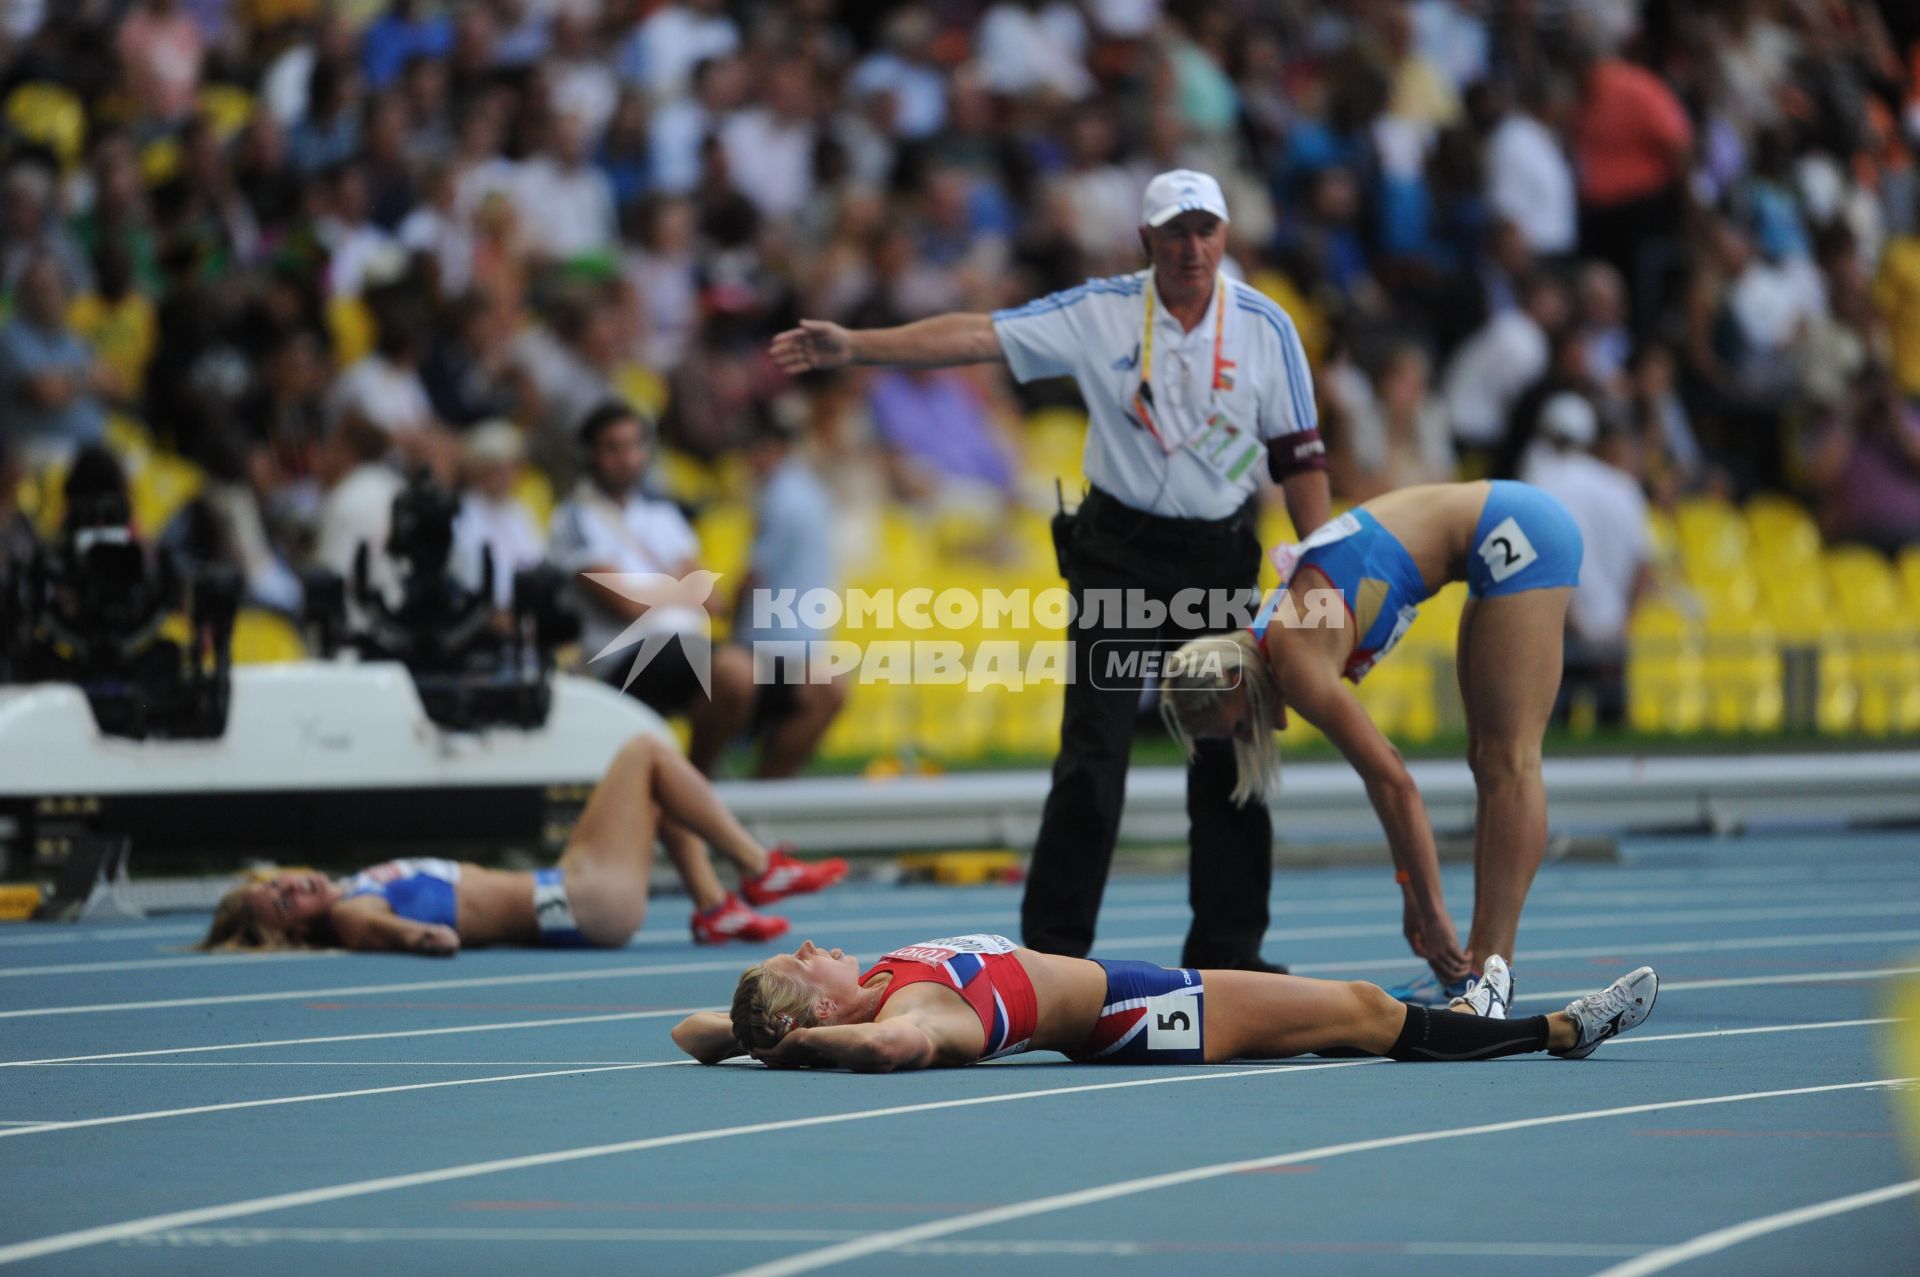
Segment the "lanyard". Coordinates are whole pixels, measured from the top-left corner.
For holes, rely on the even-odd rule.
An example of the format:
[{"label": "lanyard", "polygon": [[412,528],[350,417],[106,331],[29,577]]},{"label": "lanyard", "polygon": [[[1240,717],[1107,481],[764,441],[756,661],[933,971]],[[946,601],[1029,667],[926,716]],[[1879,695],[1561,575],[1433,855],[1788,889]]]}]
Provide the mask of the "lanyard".
[{"label": "lanyard", "polygon": [[[1133,399],[1133,409],[1137,420],[1155,439],[1165,453],[1170,454],[1178,449],[1187,437],[1184,433],[1176,440],[1161,428],[1156,416],[1151,380],[1153,339],[1157,288],[1151,278],[1144,292],[1144,316],[1141,346],[1141,378]],[[1232,389],[1231,370],[1237,365],[1224,358],[1223,345],[1226,280],[1223,275],[1217,275],[1214,298],[1215,321],[1211,359],[1208,410],[1203,425],[1210,426],[1218,416],[1220,391]]]}]

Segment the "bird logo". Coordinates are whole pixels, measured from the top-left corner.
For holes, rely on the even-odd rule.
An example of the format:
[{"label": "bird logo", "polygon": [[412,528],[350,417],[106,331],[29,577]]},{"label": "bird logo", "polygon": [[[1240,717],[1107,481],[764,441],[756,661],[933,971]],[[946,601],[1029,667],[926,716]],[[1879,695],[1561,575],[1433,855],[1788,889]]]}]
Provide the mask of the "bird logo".
[{"label": "bird logo", "polygon": [[[658,573],[582,573],[583,577],[647,609],[589,661],[591,665],[641,640],[621,689],[627,690],[650,661],[676,636],[674,631],[658,630],[645,633],[648,619],[657,609],[683,609],[699,616],[699,634],[711,640],[711,620],[705,606],[722,574],[702,569],[678,578]],[[682,645],[683,652],[704,694],[711,698],[711,641],[695,645]]]}]

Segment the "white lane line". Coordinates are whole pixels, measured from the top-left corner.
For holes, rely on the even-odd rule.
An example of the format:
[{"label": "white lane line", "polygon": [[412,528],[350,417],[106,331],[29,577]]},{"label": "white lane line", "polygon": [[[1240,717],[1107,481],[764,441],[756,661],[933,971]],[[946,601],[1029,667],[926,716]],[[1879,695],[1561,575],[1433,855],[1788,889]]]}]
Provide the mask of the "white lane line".
[{"label": "white lane line", "polygon": [[1751,1220],[1705,1234],[1678,1245],[1660,1249],[1604,1271],[1597,1277],[1644,1277],[1771,1233],[1868,1207],[1920,1192],[1919,1178]]},{"label": "white lane line", "polygon": [[[121,1246],[238,1247],[294,1242],[323,1244],[509,1242],[532,1243],[759,1243],[839,1241],[864,1235],[854,1229],[539,1228],[385,1228],[370,1227],[288,1228],[177,1229],[124,1240]],[[1071,1256],[1131,1257],[1205,1248],[1105,1239],[937,1241],[901,1248],[900,1253],[912,1255]],[[1369,1242],[1369,1250],[1413,1256],[1580,1258],[1618,1258],[1644,1254],[1649,1247],[1630,1244],[1541,1242],[1408,1242]],[[1283,1242],[1236,1249],[1236,1253],[1309,1254],[1321,1251],[1325,1244]]]},{"label": "white lane line", "polygon": [[127,941],[186,936],[203,936],[207,925],[180,925],[128,926],[81,930],[69,929],[69,924],[44,922],[18,924],[34,934],[0,935],[0,947],[26,947],[46,945]]},{"label": "white lane line", "polygon": [[640,1063],[621,1060],[518,1060],[463,1061],[398,1059],[386,1060],[160,1061],[76,1061],[44,1064],[38,1067],[75,1069],[92,1068],[182,1068],[329,1067],[417,1068],[434,1067],[582,1067]]},{"label": "white lane line", "polygon": [[[1826,906],[1755,909],[1674,911],[1662,913],[1642,912],[1539,917],[1527,916],[1524,925],[1529,934],[1606,927],[1715,924],[1853,917],[1920,916],[1920,897],[1912,900]],[[1264,944],[1278,941],[1358,938],[1401,934],[1401,925],[1395,924],[1357,924],[1310,928],[1269,929]],[[1119,938],[1095,942],[1094,949],[1118,951],[1183,943],[1185,933],[1168,933],[1159,935]]]},{"label": "white lane line", "polygon": [[7,1068],[126,1059],[164,1055],[192,1054],[341,1042],[354,1042],[440,1036],[687,1016],[697,1011],[716,1009],[710,1006],[678,1008],[444,1027],[191,1046],[7,1061],[0,1061],[0,1068]]},{"label": "white lane line", "polygon": [[692,1065],[691,1059],[596,1066],[587,1068],[562,1068],[535,1072],[315,1093],[128,1113],[94,1118],[46,1122],[39,1125],[0,1130],[0,1139],[234,1111],[419,1091],[601,1073]]},{"label": "white lane line", "polygon": [[0,1011],[0,1019],[93,1013],[176,1009],[189,1007],[368,996],[468,988],[501,987],[742,970],[753,961],[749,959],[559,970],[509,975],[210,996],[113,1003],[43,1007]]},{"label": "white lane line", "polygon": [[501,1173],[588,1160],[653,1149],[907,1115],[1063,1096],[1274,1074],[1295,1074],[1378,1064],[1376,1059],[1196,1072],[1124,1081],[1049,1088],[896,1106],[693,1131],[457,1165],[430,1170],[362,1180],[138,1218],[0,1246],[0,1265],[70,1251],[142,1235],[316,1204]]},{"label": "white lane line", "polygon": [[[987,902],[957,909],[929,901],[926,912],[882,916],[794,917],[795,934],[877,932],[929,926],[950,928],[1018,926],[1018,913],[1011,900],[998,908]],[[1591,908],[1595,906],[1675,905],[1687,903],[1695,896],[1701,904],[1729,904],[1742,900],[1777,901],[1780,893],[1776,888],[1720,888],[1704,886],[1695,889],[1582,891],[1539,889],[1529,895],[1529,906],[1537,911],[1543,908]],[[1392,897],[1378,893],[1317,899],[1289,898],[1270,901],[1269,910],[1275,917],[1291,914],[1373,913],[1391,919]],[[1184,901],[1155,905],[1103,906],[1099,917],[1102,924],[1188,918],[1192,910]],[[1807,906],[1821,896],[1832,896],[1834,906],[1862,906],[1881,913],[1891,908],[1886,902],[1862,902],[1859,888],[1837,889],[1831,887],[1814,894],[1796,889],[1794,899]],[[628,948],[656,945],[686,945],[684,935],[661,933],[635,935]]]},{"label": "white lane line", "polygon": [[[1541,883],[1533,899],[1542,903],[1563,893],[1582,893],[1584,883],[1627,873],[1636,881],[1676,882],[1678,889],[1693,888],[1711,892],[1715,887],[1737,883],[1837,889],[1889,882],[1920,882],[1911,868],[1902,866],[1804,867],[1796,866],[1708,867],[1619,864],[1592,866],[1565,863],[1549,870],[1553,880]],[[203,935],[204,925],[107,926],[76,929],[69,924],[23,923],[12,925],[32,934],[0,935],[0,948],[115,942]],[[1283,898],[1272,902],[1276,912],[1314,912],[1330,902],[1299,894],[1305,882],[1289,881]],[[898,904],[901,894],[917,888],[876,887],[836,893],[830,900],[838,905],[870,900]],[[1158,897],[1169,889],[1163,884],[1117,881],[1108,887],[1108,900]],[[1298,871],[1371,880],[1376,870],[1332,868]],[[943,895],[941,901],[928,900],[928,918],[952,920],[951,901]],[[661,933],[643,933],[638,939],[650,944],[676,942],[681,938]],[[1471,872],[1466,865],[1442,867],[1459,877]],[[1377,895],[1353,899],[1378,900]]]},{"label": "white lane line", "polygon": [[558,1228],[394,1228],[354,1227],[326,1228],[175,1229],[127,1239],[121,1245],[238,1247],[280,1243],[512,1242],[561,1243],[586,1242],[811,1242],[836,1240],[859,1235],[857,1230],[831,1229]]},{"label": "white lane line", "polygon": [[1656,1112],[1890,1086],[1916,1080],[1909,1078],[1888,1078],[1869,1081],[1767,1091],[1746,1092],[1590,1110],[1390,1136],[1226,1162],[1121,1181],[895,1229],[735,1271],[727,1277],[787,1277],[967,1231],[1229,1175],[1413,1145]]},{"label": "white lane line", "polygon": [[[1636,941],[1615,945],[1521,951],[1524,962],[1611,957],[1638,959],[1645,956],[1868,944],[1902,944],[1920,940],[1920,930],[1833,933],[1645,944]],[[1392,959],[1292,964],[1290,969],[1294,974],[1341,973],[1358,971],[1407,969],[1410,962],[1417,966],[1418,958],[1402,957]]]},{"label": "white lane line", "polygon": [[[256,954],[204,955],[191,957],[31,967],[0,968],[0,978],[192,967],[213,968],[213,964],[345,957],[350,955],[338,949]],[[1710,952],[1720,949],[1787,947],[1833,943],[1902,943],[1920,938],[1920,930],[1832,933],[1821,935],[1760,940],[1735,939],[1632,946],[1635,954]],[[1406,959],[1389,959],[1368,963],[1337,963],[1295,964],[1296,973],[1392,968],[1406,965]],[[1546,959],[1603,956],[1624,951],[1621,946],[1527,951],[1528,959]],[[836,921],[822,924],[815,930],[828,935],[884,928],[878,923],[845,923]],[[1170,942],[1174,937],[1118,937],[1101,943],[1103,947],[1137,946],[1142,948]],[[1294,938],[1334,938],[1356,934],[1355,928],[1337,928],[1338,935],[1321,934],[1309,937],[1303,932],[1276,931],[1269,934],[1270,941]],[[1357,928],[1366,935],[1397,933],[1398,927],[1382,924]],[[948,915],[937,922],[929,917],[918,920],[923,926],[960,925]],[[1189,911],[1182,906],[1167,913],[1184,915]],[[898,931],[897,920],[890,920],[885,927]]]},{"label": "white lane line", "polygon": [[[435,1061],[431,1060],[179,1061],[127,1060],[82,1057],[76,1058],[10,1062],[7,1067],[44,1067],[67,1068],[106,1067],[156,1067],[179,1068],[208,1067],[240,1068],[251,1067],[495,1067],[615,1064],[627,1061]],[[1616,1042],[1637,1043],[1876,1025],[1894,1022],[1886,1017],[1727,1029],[1664,1035],[1635,1034]],[[283,1042],[248,1043],[206,1047],[170,1049],[176,1052],[234,1050],[340,1039],[296,1039]],[[495,1028],[525,1028],[578,1022],[570,1020],[554,1020],[450,1030],[427,1030],[422,1033],[482,1031]],[[594,1017],[623,1019],[691,1014],[692,1008],[661,1012],[633,1013],[615,1017]],[[371,1035],[379,1037],[416,1036],[410,1033]],[[143,1054],[172,1053],[166,1050]]]},{"label": "white lane line", "polygon": [[0,1127],[34,1127],[44,1124],[40,1121],[24,1120],[0,1120]]},{"label": "white lane line", "polygon": [[1613,1039],[1616,1045],[1629,1045],[1711,1038],[1877,1026],[1896,1022],[1895,1017],[1876,1017],[1859,1019],[1736,1028],[1666,1034],[1645,1035],[1636,1033],[1631,1036]]},{"label": "white lane line", "polygon": [[[1696,990],[1815,983],[1826,983],[1884,979],[1895,976],[1920,973],[1920,966],[1785,974],[1781,975],[1661,982],[1661,993]],[[1563,1001],[1595,992],[1595,986],[1580,989],[1542,992],[1516,996],[1515,1001]]]},{"label": "white lane line", "polygon": [[[454,979],[111,1003],[38,1007],[0,1011],[0,1019],[131,1011],[145,1011],[204,1006],[363,996],[463,988],[497,987],[741,970],[743,962],[730,960],[600,968]],[[1773,909],[1707,910],[1529,919],[1529,932],[1610,926],[1639,926],[1686,923],[1766,921],[1821,917],[1863,917],[1920,913],[1920,900]],[[1269,931],[1267,940],[1344,938],[1399,934],[1399,925],[1357,925]],[[1138,947],[1182,941],[1183,936],[1139,937],[1104,942],[1096,948]]]},{"label": "white lane line", "polygon": [[200,954],[180,957],[0,968],[0,978],[7,978],[166,969],[180,967],[198,967],[204,970],[213,970],[225,965],[266,962],[295,962],[347,957],[347,950],[313,949],[251,953]]},{"label": "white lane line", "polygon": [[[1,1068],[144,1058],[163,1055],[192,1054],[312,1044],[422,1037],[682,1016],[715,1008],[708,1006],[425,1029],[307,1037],[0,1061]],[[1910,973],[1920,967],[1743,978],[1733,983],[1758,984],[1844,981]],[[1307,965],[1295,969],[1303,973],[1319,970],[1338,972],[1404,966],[1407,958]],[[1792,943],[1823,944],[1840,942],[1824,937],[1769,937],[1750,943],[1753,948],[1784,947]],[[1608,948],[1587,950],[1540,951],[1532,955],[1540,958],[1606,956],[1621,950]],[[1593,991],[1592,989],[1522,994],[1515,1001],[1561,1001]],[[1670,992],[1694,988],[1728,987],[1726,982],[1697,981],[1663,983],[1663,990]],[[1649,946],[1632,951],[1650,953],[1658,951]],[[1898,937],[1907,933],[1877,933]]]}]

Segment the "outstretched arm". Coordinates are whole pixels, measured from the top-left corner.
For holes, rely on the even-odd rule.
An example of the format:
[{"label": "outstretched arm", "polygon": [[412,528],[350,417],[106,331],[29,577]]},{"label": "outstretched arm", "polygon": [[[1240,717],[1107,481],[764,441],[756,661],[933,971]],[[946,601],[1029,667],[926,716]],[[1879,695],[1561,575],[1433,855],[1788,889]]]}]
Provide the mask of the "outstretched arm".
[{"label": "outstretched arm", "polygon": [[677,1046],[702,1064],[711,1065],[747,1053],[734,1036],[730,1019],[722,1014],[708,1011],[694,1013],[679,1023],[671,1033]]},{"label": "outstretched arm", "polygon": [[1424,803],[1399,751],[1379,730],[1356,697],[1328,667],[1310,656],[1282,661],[1280,675],[1285,701],[1327,736],[1359,774],[1382,825],[1404,891],[1409,942],[1446,979],[1462,978],[1470,969],[1446,909],[1439,873],[1437,852]]},{"label": "outstretched arm", "polygon": [[776,1068],[842,1068],[857,1072],[887,1072],[928,1068],[937,1063],[934,1039],[923,1028],[904,1015],[882,1021],[862,1024],[794,1028],[771,1051],[755,1052],[755,1058]]},{"label": "outstretched arm", "polygon": [[835,369],[853,364],[934,367],[990,362],[1005,358],[990,316],[977,313],[950,313],[891,328],[851,330],[827,321],[802,320],[799,327],[778,334],[771,344],[771,355],[782,371],[795,375],[810,371]]}]

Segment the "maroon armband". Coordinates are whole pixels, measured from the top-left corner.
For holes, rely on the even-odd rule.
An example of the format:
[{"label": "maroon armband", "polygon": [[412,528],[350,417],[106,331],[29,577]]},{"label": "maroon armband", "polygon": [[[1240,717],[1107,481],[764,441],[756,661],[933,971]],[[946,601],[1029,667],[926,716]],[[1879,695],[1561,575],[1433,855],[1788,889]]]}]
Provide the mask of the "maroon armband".
[{"label": "maroon armband", "polygon": [[1326,450],[1317,428],[1308,428],[1267,441],[1269,474],[1277,483],[1294,475],[1328,468]]}]

